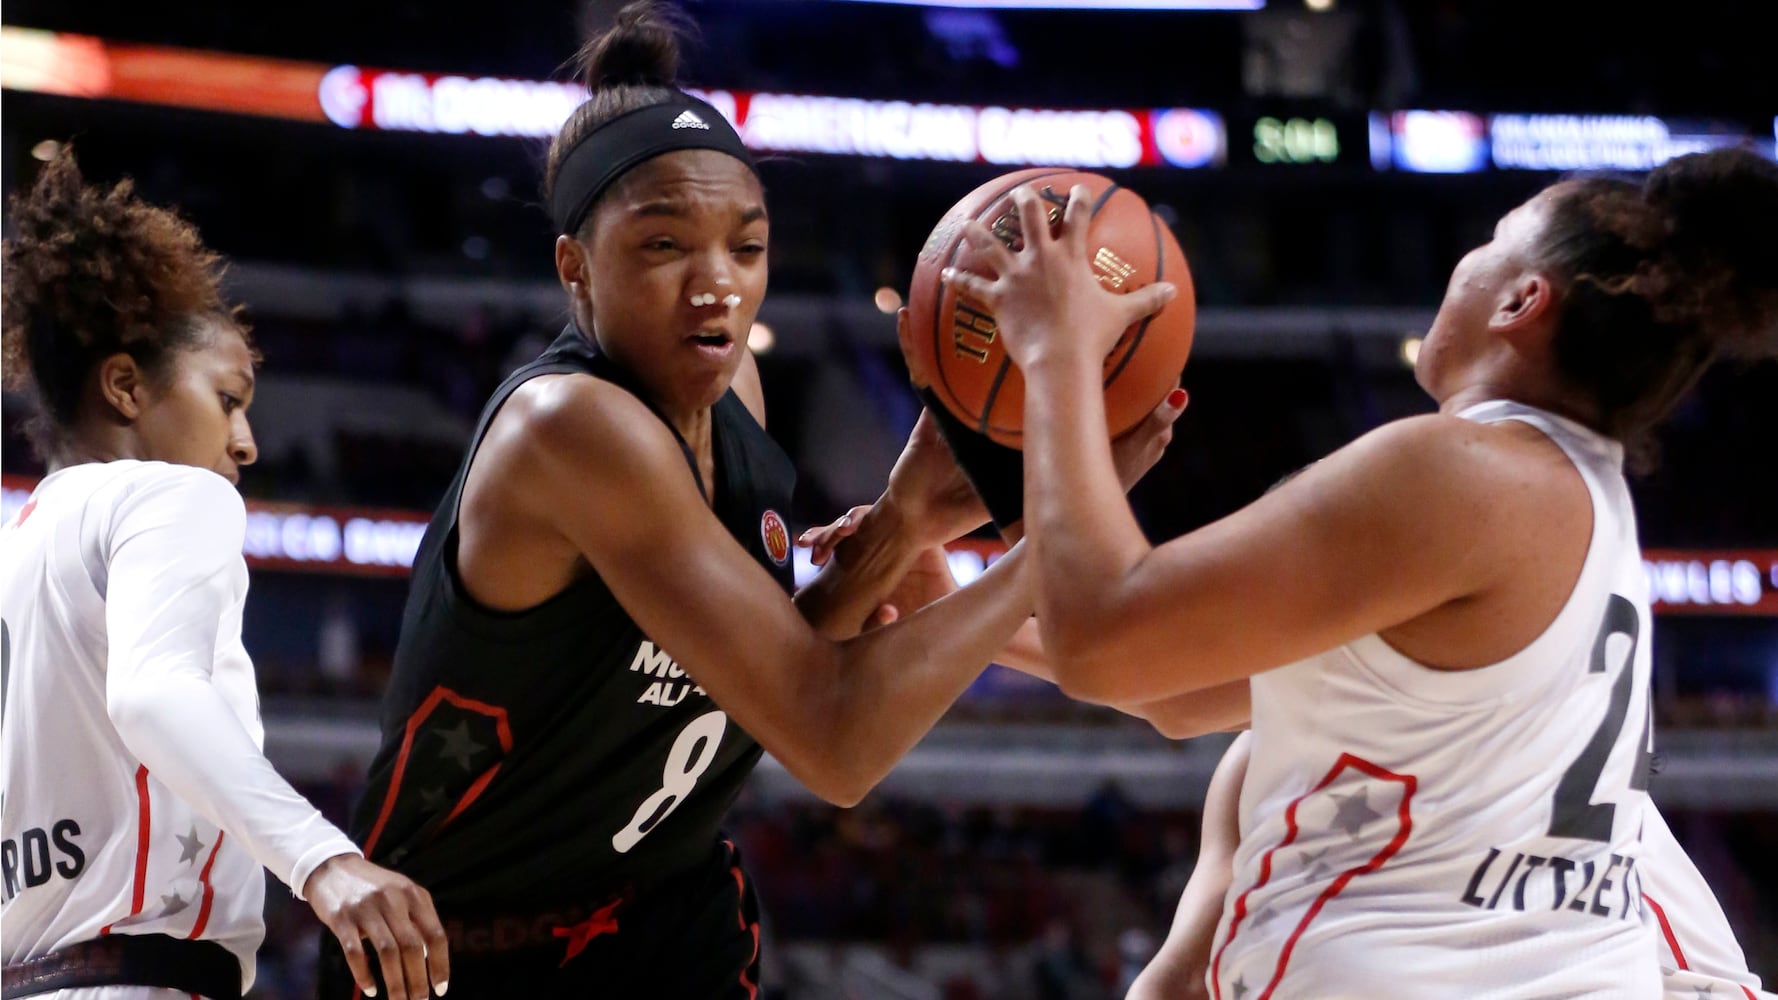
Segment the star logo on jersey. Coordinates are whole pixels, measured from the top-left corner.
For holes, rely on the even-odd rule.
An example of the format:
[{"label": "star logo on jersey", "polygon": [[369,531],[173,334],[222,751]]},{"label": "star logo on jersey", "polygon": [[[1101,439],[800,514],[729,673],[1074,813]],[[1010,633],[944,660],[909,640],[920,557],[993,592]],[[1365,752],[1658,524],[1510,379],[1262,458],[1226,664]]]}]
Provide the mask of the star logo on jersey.
[{"label": "star logo on jersey", "polygon": [[1305,851],[1300,851],[1299,856],[1310,880],[1320,880],[1332,870],[1324,859],[1329,850],[1324,847],[1321,851],[1312,853]]},{"label": "star logo on jersey", "polygon": [[196,824],[192,824],[189,833],[185,835],[177,835],[175,839],[179,841],[181,846],[180,863],[194,863],[198,855],[206,845],[197,835]]},{"label": "star logo on jersey", "polygon": [[432,732],[441,739],[444,744],[438,750],[439,757],[450,759],[454,759],[463,770],[468,772],[473,770],[472,762],[475,756],[486,749],[486,745],[476,742],[472,737],[468,720],[460,720],[455,728],[447,730],[437,728]]},{"label": "star logo on jersey", "polygon": [[766,552],[775,564],[779,566],[785,565],[789,557],[790,549],[790,541],[787,527],[784,521],[776,511],[769,509],[764,512],[761,521],[761,536]]},{"label": "star logo on jersey", "polygon": [[[408,779],[394,781],[381,792],[382,803],[377,820],[363,846],[367,856],[383,857],[375,850],[393,821],[396,835],[388,849],[397,849],[418,831],[429,830],[471,806],[499,770],[514,744],[505,708],[468,697],[439,685],[412,711],[404,727],[404,736],[397,752],[395,773]],[[448,815],[438,808],[442,796],[455,795],[458,788],[465,789]]]},{"label": "star logo on jersey", "polygon": [[1355,838],[1359,836],[1363,826],[1372,821],[1381,818],[1381,814],[1370,808],[1367,799],[1367,789],[1361,786],[1355,793],[1347,794],[1329,793],[1338,805],[1331,825],[1343,829],[1348,836]]}]

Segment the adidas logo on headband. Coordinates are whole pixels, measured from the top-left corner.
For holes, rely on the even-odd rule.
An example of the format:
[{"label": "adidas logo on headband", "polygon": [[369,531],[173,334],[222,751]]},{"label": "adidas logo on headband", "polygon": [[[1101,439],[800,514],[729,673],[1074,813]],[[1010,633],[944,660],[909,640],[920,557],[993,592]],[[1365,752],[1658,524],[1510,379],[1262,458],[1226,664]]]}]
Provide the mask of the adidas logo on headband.
[{"label": "adidas logo on headband", "polygon": [[755,171],[754,159],[739,136],[718,110],[688,94],[676,94],[669,101],[633,110],[602,123],[581,136],[562,157],[550,197],[550,215],[559,233],[573,235],[602,191],[630,169],[653,157],[676,150],[707,149],[726,154],[741,162],[749,171]]}]

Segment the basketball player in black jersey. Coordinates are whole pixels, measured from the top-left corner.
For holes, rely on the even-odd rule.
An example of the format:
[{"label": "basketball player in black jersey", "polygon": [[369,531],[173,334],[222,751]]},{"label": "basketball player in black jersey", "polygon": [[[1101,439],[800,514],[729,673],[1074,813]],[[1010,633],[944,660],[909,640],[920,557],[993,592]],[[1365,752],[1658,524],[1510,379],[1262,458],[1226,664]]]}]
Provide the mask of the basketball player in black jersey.
[{"label": "basketball player in black jersey", "polygon": [[[986,516],[929,423],[917,430],[840,573],[831,569],[793,601],[787,510],[794,470],[764,430],[760,387],[744,341],[765,290],[768,224],[761,185],[742,142],[717,111],[673,87],[677,36],[651,3],[626,7],[614,29],[582,50],[591,100],[572,115],[550,151],[545,194],[559,232],[554,256],[573,319],[547,352],[504,382],[487,405],[461,469],[436,512],[417,557],[377,753],[351,831],[369,857],[408,875],[430,890],[450,936],[453,997],[755,997],[759,949],[756,898],[718,823],[765,747],[818,796],[843,806],[857,802],[930,727],[1033,610],[1016,547],[975,585],[886,627],[857,633],[918,552],[971,529]],[[323,955],[323,998],[349,998],[355,991],[333,951]],[[1177,410],[1159,410],[1133,463],[1146,469]]]}]

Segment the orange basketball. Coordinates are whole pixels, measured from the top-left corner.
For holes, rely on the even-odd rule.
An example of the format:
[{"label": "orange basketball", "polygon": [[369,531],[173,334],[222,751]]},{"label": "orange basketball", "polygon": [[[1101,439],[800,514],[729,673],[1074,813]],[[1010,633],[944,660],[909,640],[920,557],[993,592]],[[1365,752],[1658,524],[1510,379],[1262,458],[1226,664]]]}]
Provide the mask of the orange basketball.
[{"label": "orange basketball", "polygon": [[915,386],[926,387],[959,419],[1004,446],[1021,447],[1025,389],[1022,376],[999,343],[997,323],[982,304],[963,298],[939,280],[942,268],[957,267],[994,277],[962,239],[963,223],[978,219],[1008,246],[1023,246],[1013,191],[1028,186],[1050,205],[1050,224],[1058,224],[1072,186],[1085,185],[1092,196],[1087,259],[1082,261],[1105,286],[1123,294],[1160,279],[1175,283],[1181,293],[1158,314],[1125,331],[1103,363],[1107,419],[1114,437],[1134,427],[1176,386],[1191,345],[1195,323],[1195,300],[1188,266],[1173,233],[1140,196],[1100,175],[1057,168],[1037,168],[1006,174],[970,192],[940,220],[919,254],[910,288],[908,328],[903,350]]}]

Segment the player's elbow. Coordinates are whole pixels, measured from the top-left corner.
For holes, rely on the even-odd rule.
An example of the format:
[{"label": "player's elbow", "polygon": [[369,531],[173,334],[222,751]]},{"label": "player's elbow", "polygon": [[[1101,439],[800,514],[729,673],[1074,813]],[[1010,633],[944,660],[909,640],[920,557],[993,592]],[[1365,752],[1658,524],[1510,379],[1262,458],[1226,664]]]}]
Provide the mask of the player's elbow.
[{"label": "player's elbow", "polygon": [[1190,739],[1220,731],[1219,727],[1212,724],[1207,720],[1189,713],[1164,710],[1154,710],[1140,713],[1157,733],[1170,740],[1180,741]]},{"label": "player's elbow", "polygon": [[1122,683],[1121,673],[1100,646],[1083,636],[1058,635],[1053,639],[1047,628],[1044,637],[1046,651],[1058,686],[1063,693],[1073,700],[1102,705],[1115,705],[1127,703],[1132,699]]},{"label": "player's elbow", "polygon": [[867,783],[855,782],[836,782],[828,785],[823,791],[817,792],[818,797],[827,803],[839,808],[851,808],[857,806],[874,786],[874,782]]},{"label": "player's elbow", "polygon": [[106,704],[107,715],[126,747],[136,747],[152,736],[165,721],[165,707],[157,694],[141,685],[113,685],[107,692]]},{"label": "player's elbow", "polygon": [[1059,687],[1071,698],[1101,704],[1115,704],[1121,700],[1107,683],[1115,678],[1108,662],[1106,639],[1106,620],[1080,600],[1059,599],[1044,602],[1039,606],[1038,619],[1045,655]]},{"label": "player's elbow", "polygon": [[844,761],[831,760],[798,767],[787,764],[787,769],[812,793],[826,803],[842,808],[853,808],[872,790],[881,778],[881,774],[870,774],[857,767],[847,766]]}]

